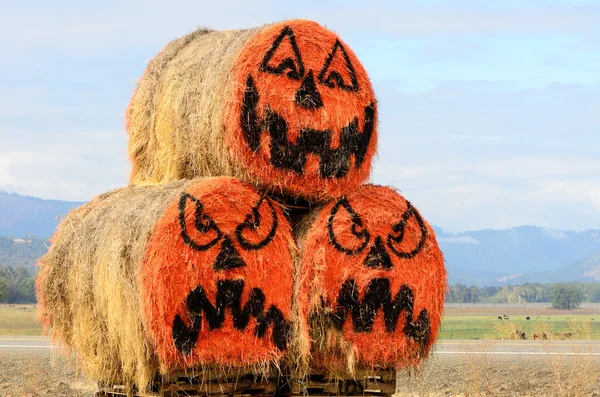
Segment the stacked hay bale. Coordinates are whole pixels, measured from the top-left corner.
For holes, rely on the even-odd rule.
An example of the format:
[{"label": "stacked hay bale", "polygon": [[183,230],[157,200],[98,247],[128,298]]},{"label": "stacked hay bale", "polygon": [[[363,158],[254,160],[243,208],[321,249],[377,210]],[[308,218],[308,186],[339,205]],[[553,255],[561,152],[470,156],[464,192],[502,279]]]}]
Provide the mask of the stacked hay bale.
[{"label": "stacked hay bale", "polygon": [[[52,249],[43,257],[38,293],[43,299],[43,313],[54,338],[77,351],[82,368],[90,377],[113,383],[134,383],[143,390],[160,369],[164,373],[197,365],[209,367],[225,367],[239,364],[257,371],[279,361],[290,344],[292,321],[292,298],[295,246],[290,227],[279,207],[253,187],[233,178],[212,178],[207,180],[175,181],[160,186],[130,187],[109,192],[74,211],[62,222],[53,238]],[[226,308],[234,313],[233,318],[221,318]],[[195,305],[200,298],[205,307]],[[208,319],[210,327],[203,326]]]},{"label": "stacked hay bale", "polygon": [[346,189],[356,187],[368,178],[376,145],[376,100],[366,72],[351,49],[341,41],[337,35],[311,21],[289,21],[247,30],[215,32],[200,30],[171,43],[149,64],[137,87],[127,111],[130,156],[133,166],[131,182],[135,184],[157,184],[170,180],[219,175],[234,176],[272,192],[323,200],[342,195]]},{"label": "stacked hay bale", "polygon": [[[377,104],[368,76],[354,53],[336,34],[311,21],[293,20],[252,29],[220,32],[201,29],[167,45],[147,66],[126,112],[130,155],[133,166],[129,187],[104,194],[68,215],[56,232],[50,252],[42,260],[38,289],[43,315],[53,337],[76,351],[87,374],[104,382],[130,384],[144,390],[156,374],[201,368],[259,373],[285,367],[297,377],[316,371],[334,371],[342,377],[353,377],[358,369],[393,368],[419,364],[426,356],[439,330],[446,276],[434,232],[412,205],[390,188],[366,185],[377,143]],[[313,211],[299,217],[287,203],[305,200]]]},{"label": "stacked hay bale", "polygon": [[[202,181],[188,189],[167,207],[162,217],[154,226],[140,271],[141,303],[146,323],[162,365],[165,370],[211,364],[223,366],[275,364],[283,355],[290,343],[291,332],[295,245],[289,224],[285,218],[282,209],[271,200],[239,180],[221,177],[210,181]],[[232,317],[225,316],[228,309]]]},{"label": "stacked hay bale", "polygon": [[394,368],[419,365],[427,355],[439,330],[443,308],[446,279],[443,257],[435,239],[434,231],[414,207],[393,189],[380,186],[364,185],[321,207],[299,227],[298,242],[300,249],[299,274],[299,318],[307,323],[313,343],[312,368],[325,369],[347,376],[354,376],[359,369]]}]

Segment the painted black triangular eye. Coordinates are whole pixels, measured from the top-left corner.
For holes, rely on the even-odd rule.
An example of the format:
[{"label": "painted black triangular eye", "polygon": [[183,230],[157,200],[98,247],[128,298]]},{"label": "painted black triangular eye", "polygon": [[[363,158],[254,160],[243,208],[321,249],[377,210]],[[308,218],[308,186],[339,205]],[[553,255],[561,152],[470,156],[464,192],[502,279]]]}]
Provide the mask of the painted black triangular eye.
[{"label": "painted black triangular eye", "polygon": [[[272,203],[267,197],[263,196],[252,209],[251,213],[247,215],[243,223],[237,226],[235,231],[235,235],[241,247],[247,250],[256,250],[263,247],[273,240],[277,230],[278,225],[277,214]],[[269,214],[266,221],[261,214]]]},{"label": "painted black triangular eye", "polygon": [[[401,219],[393,228],[393,233],[390,233],[387,238],[387,244],[391,251],[400,258],[411,258],[418,254],[423,248],[425,244],[427,236],[427,230],[424,221],[416,209],[407,201],[408,206]],[[411,236],[404,248],[399,248],[400,245],[406,237],[406,227],[409,221],[414,218],[417,223],[419,236],[418,239],[414,239],[415,236]]]},{"label": "painted black triangular eye", "polygon": [[318,81],[323,84],[332,88],[337,87],[347,91],[355,92],[359,91],[359,87],[354,68],[345,49],[339,40],[336,41],[323,67],[318,76]]},{"label": "painted black triangular eye", "polygon": [[[222,237],[222,233],[209,215],[204,212],[204,207],[200,200],[189,194],[185,193],[181,195],[179,202],[179,222],[184,243],[196,250],[201,251],[207,250],[217,244]],[[192,207],[192,211],[187,210],[188,207]]]},{"label": "painted black triangular eye", "polygon": [[[304,67],[293,31],[288,25],[280,33],[274,41],[271,47],[265,55],[259,67],[261,71],[279,75],[285,73],[288,77],[299,81],[304,76]],[[279,59],[278,63],[274,62],[274,58]],[[279,57],[275,57],[276,54],[284,54]]]},{"label": "painted black triangular eye", "polygon": [[[367,230],[363,227],[363,223],[359,215],[354,210],[349,203],[346,198],[342,198],[333,206],[328,221],[327,228],[331,244],[339,251],[349,255],[356,255],[363,251],[370,241],[370,235]],[[352,224],[348,230],[335,230],[334,225],[335,219],[343,215],[339,214],[340,208],[344,210],[349,217]],[[347,231],[350,232],[356,240],[356,245],[349,247],[339,242],[340,234]]]}]

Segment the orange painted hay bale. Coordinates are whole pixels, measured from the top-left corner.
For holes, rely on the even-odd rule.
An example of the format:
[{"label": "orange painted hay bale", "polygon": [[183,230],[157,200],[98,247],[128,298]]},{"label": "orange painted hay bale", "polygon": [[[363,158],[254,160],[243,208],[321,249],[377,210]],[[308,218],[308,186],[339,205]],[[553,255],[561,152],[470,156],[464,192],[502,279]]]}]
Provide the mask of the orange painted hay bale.
[{"label": "orange painted hay bale", "polygon": [[366,185],[323,207],[312,215],[310,221],[300,227],[299,247],[301,256],[300,267],[301,278],[299,296],[300,318],[309,323],[312,340],[312,366],[354,374],[355,370],[375,367],[394,368],[418,365],[427,355],[440,327],[446,283],[446,273],[442,256],[433,230],[412,205],[394,190],[387,187]]},{"label": "orange painted hay bale", "polygon": [[355,187],[367,179],[370,173],[372,157],[376,149],[376,100],[366,72],[353,52],[337,35],[314,22],[302,20],[292,20],[247,30],[229,31],[197,31],[170,44],[150,62],[138,85],[127,110],[130,155],[133,165],[131,182],[135,184],[154,184],[176,179],[218,175],[234,176],[277,193],[283,193],[318,199],[341,195],[344,189]]},{"label": "orange painted hay bale", "polygon": [[[141,272],[142,300],[145,317],[159,356],[166,370],[202,365],[232,366],[269,364],[280,360],[290,344],[291,329],[294,267],[291,252],[295,250],[290,227],[280,208],[269,199],[248,188],[223,186],[219,181],[218,185],[208,182],[191,187],[168,207],[152,233]],[[183,237],[174,239],[174,235]]]},{"label": "orange painted hay bale", "polygon": [[[289,226],[280,208],[252,187],[232,178],[213,178],[203,180],[175,181],[162,186],[130,187],[105,194],[69,214],[61,223],[54,237],[51,249],[40,261],[41,268],[38,286],[42,316],[47,322],[53,339],[73,349],[77,354],[82,368],[89,377],[111,383],[135,384],[142,391],[157,373],[197,364],[229,369],[276,362],[290,345],[288,331],[292,318],[292,296],[294,243]],[[215,284],[227,281],[242,284],[241,305],[246,309],[249,292],[259,301],[254,287],[261,288],[265,295],[266,314],[274,304],[282,315],[270,323],[262,322],[261,337],[255,334],[261,320],[258,305],[253,306],[246,329],[232,330],[226,335],[223,328],[207,335],[205,323],[195,316],[201,314],[184,310],[187,295],[202,282],[208,300],[215,305]],[[177,314],[181,320],[179,326],[200,324],[200,334],[203,339],[191,356],[185,354],[166,356],[163,334],[172,328]],[[202,349],[217,349],[220,341],[235,343],[235,335],[256,345],[249,347],[251,353],[226,347],[228,361],[200,354]],[[201,255],[181,241],[200,244],[218,228],[223,233],[219,240],[211,240],[212,247]],[[238,301],[227,295],[217,307],[228,313],[235,311]],[[185,198],[185,221],[180,225],[176,207]],[[251,245],[266,234],[270,239],[260,248]],[[266,273],[272,285],[260,284],[259,278]],[[170,320],[165,317],[167,302],[173,306]],[[275,328],[283,342],[271,343]],[[230,325],[232,314],[225,314],[225,324]],[[269,224],[277,223],[274,231]]]}]

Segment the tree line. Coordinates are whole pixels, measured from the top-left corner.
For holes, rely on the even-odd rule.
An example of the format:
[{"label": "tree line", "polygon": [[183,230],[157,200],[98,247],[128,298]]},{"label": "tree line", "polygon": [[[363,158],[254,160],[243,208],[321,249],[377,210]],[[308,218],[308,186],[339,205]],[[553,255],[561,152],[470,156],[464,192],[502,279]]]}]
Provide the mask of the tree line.
[{"label": "tree line", "polygon": [[35,284],[35,275],[31,274],[26,267],[0,266],[0,303],[36,303]]},{"label": "tree line", "polygon": [[567,283],[554,283],[546,284],[530,283],[512,286],[491,286],[479,288],[475,285],[468,286],[459,283],[449,287],[446,294],[446,303],[468,303],[515,304],[536,302],[541,303],[550,302],[554,308],[565,309],[577,308],[583,302],[600,302],[600,283],[592,282],[569,282]]},{"label": "tree line", "polygon": [[23,238],[4,237],[0,236],[0,265],[17,267],[22,266],[26,267],[31,271],[35,271],[35,265],[40,257],[46,253],[49,245],[49,241],[31,236],[27,236]]}]

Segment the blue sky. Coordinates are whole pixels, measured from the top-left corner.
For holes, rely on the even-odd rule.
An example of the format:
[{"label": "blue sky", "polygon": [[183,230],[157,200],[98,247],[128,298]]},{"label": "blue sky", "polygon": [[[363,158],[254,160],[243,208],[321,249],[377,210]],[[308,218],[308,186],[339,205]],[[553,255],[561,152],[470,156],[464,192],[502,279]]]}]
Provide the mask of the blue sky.
[{"label": "blue sky", "polygon": [[362,60],[373,81],[380,104],[380,147],[371,182],[396,186],[433,223],[453,231],[483,228],[501,228],[527,224],[578,230],[600,226],[600,1],[505,0],[471,1],[312,1],[296,2],[262,1],[214,1],[139,1],[105,1],[97,4],[77,1],[8,1],[0,6],[0,151],[0,189],[47,198],[89,200],[95,195],[127,183],[128,167],[123,113],[146,62],[169,41],[201,26],[222,29],[244,28],[293,17],[314,19],[337,31]]}]

